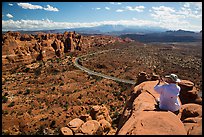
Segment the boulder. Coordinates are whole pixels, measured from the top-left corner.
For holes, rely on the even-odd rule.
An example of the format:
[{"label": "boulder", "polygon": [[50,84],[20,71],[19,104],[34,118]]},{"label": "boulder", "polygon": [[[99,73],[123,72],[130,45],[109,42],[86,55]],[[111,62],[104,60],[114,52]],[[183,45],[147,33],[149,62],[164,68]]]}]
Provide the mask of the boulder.
[{"label": "boulder", "polygon": [[77,132],[81,126],[84,122],[85,121],[80,120],[82,119],[76,118],[72,120],[68,123],[68,125],[67,126],[75,132]]},{"label": "boulder", "polygon": [[137,77],[137,80],[136,85],[137,85],[145,81],[148,81],[148,77],[146,73],[147,72],[140,72]]},{"label": "boulder", "polygon": [[178,116],[179,116],[179,117],[182,121],[186,119],[186,118],[193,117],[202,117],[202,106],[197,104],[191,103],[187,104],[185,104],[181,106],[180,112]]},{"label": "boulder", "polygon": [[87,135],[102,135],[103,131],[101,126],[100,125],[98,121],[94,120],[90,120],[86,122],[82,125],[80,131],[81,129],[81,132]]},{"label": "boulder", "polygon": [[43,134],[46,135],[54,135],[54,130],[48,128],[44,128],[46,129],[43,129]]},{"label": "boulder", "polygon": [[202,98],[201,97],[197,97],[194,102],[195,103],[201,105],[202,105]]},{"label": "boulder", "polygon": [[71,129],[67,127],[62,127],[60,130],[62,135],[73,135],[73,133]]},{"label": "boulder", "polygon": [[159,80],[160,78],[160,76],[153,73],[151,77],[151,81]]},{"label": "boulder", "polygon": [[85,122],[91,120],[92,120],[91,116],[87,114],[80,116],[80,119],[84,121]]},{"label": "boulder", "polygon": [[104,105],[100,106],[96,105],[97,106],[94,106],[91,108],[90,115],[91,116],[93,120],[99,120],[104,119],[111,123],[112,123],[112,120],[109,114],[109,112],[106,106]]},{"label": "boulder", "polygon": [[112,128],[110,123],[104,119],[100,120],[99,119],[99,123],[102,128],[104,135],[108,133],[111,129]]},{"label": "boulder", "polygon": [[185,129],[183,124],[176,115],[171,112],[167,111],[168,112],[162,111],[142,111],[136,115],[132,115],[118,133],[118,135],[187,135],[187,133]]},{"label": "boulder", "polygon": [[182,104],[193,103],[201,104],[201,103],[200,100],[199,102],[200,98],[198,95],[198,89],[197,91],[196,87],[192,86],[195,84],[191,83],[193,82],[187,81],[186,82],[184,85],[180,84],[179,85],[181,88],[180,94],[179,96],[181,100]]},{"label": "boulder", "polygon": [[112,128],[111,129],[108,133],[107,135],[115,135],[116,134],[116,130]]},{"label": "boulder", "polygon": [[184,122],[184,126],[186,130],[188,135],[202,135],[202,118],[194,117],[189,117],[191,118],[187,118],[182,122]]},{"label": "boulder", "polygon": [[202,135],[202,120],[201,120],[196,124],[192,127],[192,128],[188,130],[188,135]]},{"label": "boulder", "polygon": [[194,85],[194,83],[188,80],[180,80],[182,81],[177,84],[181,87],[182,92],[183,91],[187,91],[192,90],[192,89]]}]

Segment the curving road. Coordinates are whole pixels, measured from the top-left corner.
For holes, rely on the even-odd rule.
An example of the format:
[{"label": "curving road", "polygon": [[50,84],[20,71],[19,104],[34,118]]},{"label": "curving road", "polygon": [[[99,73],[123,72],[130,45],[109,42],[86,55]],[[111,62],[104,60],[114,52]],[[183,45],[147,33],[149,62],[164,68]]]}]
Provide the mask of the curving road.
[{"label": "curving road", "polygon": [[118,49],[112,49],[110,50],[106,50],[99,52],[89,54],[78,57],[76,57],[73,61],[74,65],[81,70],[84,71],[89,74],[101,77],[108,79],[109,79],[120,82],[131,84],[135,85],[137,83],[134,81],[128,80],[116,78],[116,77],[109,76],[98,72],[93,71],[87,68],[82,66],[82,65],[79,64],[79,61],[81,58],[93,55],[102,53],[107,52],[113,50],[120,50]]}]

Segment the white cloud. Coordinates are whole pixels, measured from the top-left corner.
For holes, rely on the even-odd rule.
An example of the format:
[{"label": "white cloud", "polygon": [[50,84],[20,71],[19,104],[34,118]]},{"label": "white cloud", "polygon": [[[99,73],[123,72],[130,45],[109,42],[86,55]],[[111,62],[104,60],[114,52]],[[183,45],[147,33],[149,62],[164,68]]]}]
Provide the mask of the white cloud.
[{"label": "white cloud", "polygon": [[51,11],[60,11],[58,9],[53,7],[49,5],[48,4],[46,9],[45,7],[44,10]]},{"label": "white cloud", "polygon": [[183,6],[186,8],[190,7],[190,4],[186,2]]},{"label": "white cloud", "polygon": [[180,9],[177,13],[181,15],[183,15],[187,18],[188,17],[195,18],[199,18],[197,19],[202,18],[202,13],[198,12],[200,11],[195,10],[193,11],[189,8],[182,7],[181,10]]},{"label": "white cloud", "polygon": [[152,8],[154,11],[159,13],[160,12],[166,12],[171,13],[176,11],[173,9],[174,8],[164,6],[161,6],[157,7],[152,7]]},{"label": "white cloud", "polygon": [[119,9],[117,9],[116,12],[123,12],[125,10]]},{"label": "white cloud", "polygon": [[161,6],[159,7],[152,7],[153,11],[152,12],[154,13],[150,14],[155,18],[160,19],[158,18],[163,19],[178,19],[176,20],[187,18],[189,17],[194,18],[198,18],[196,19],[202,18],[202,11],[200,10],[193,9],[192,11],[192,6],[196,6],[198,8],[199,6],[199,9],[202,8],[202,4],[200,8],[199,5],[200,7],[199,3],[194,2],[190,3],[186,3],[180,8],[181,9],[176,11],[176,10],[170,7]]},{"label": "white cloud", "polygon": [[[202,10],[202,2],[185,2],[183,6],[186,8],[193,7],[197,10]],[[187,6],[186,7],[186,5],[187,5]]]},{"label": "white cloud", "polygon": [[199,19],[202,18],[202,3],[200,2],[187,2],[185,3],[184,4],[182,8],[181,6],[181,8],[178,12],[178,14],[184,15],[187,19],[187,17],[195,18]]},{"label": "white cloud", "polygon": [[178,23],[179,25],[180,23],[180,19],[186,18],[185,17],[185,16],[177,14],[175,14],[176,11],[172,8],[170,7],[160,6],[158,7],[152,7],[152,13],[150,14],[153,18],[154,19],[162,24],[172,24],[174,25]]},{"label": "white cloud", "polygon": [[116,12],[121,12],[128,11],[132,11],[143,12],[145,8],[144,6],[135,6],[137,7],[125,6],[127,7],[123,7],[123,9],[117,9]]},{"label": "white cloud", "polygon": [[13,6],[13,4],[11,3],[7,4],[10,6]]},{"label": "white cloud", "polygon": [[197,8],[197,10],[202,10],[202,2],[194,2],[194,4]]},{"label": "white cloud", "polygon": [[106,10],[110,10],[110,8],[109,7],[105,7]]},{"label": "white cloud", "polygon": [[115,5],[121,5],[123,3],[117,2],[119,3],[115,2],[110,2],[110,4]]},{"label": "white cloud", "polygon": [[190,18],[188,17],[200,19],[202,18],[202,15],[198,14],[199,15],[195,15],[196,12],[193,12],[190,8],[189,9],[190,5],[185,3],[181,9],[177,10],[174,9],[174,8],[162,6],[156,7],[152,7],[151,14],[150,14],[153,18],[156,21],[161,25],[159,26],[165,27],[171,29],[178,29],[197,30],[202,29],[202,24],[199,25],[201,26],[196,26],[190,23],[188,19]]},{"label": "white cloud", "polygon": [[96,10],[100,10],[102,8],[96,8]]},{"label": "white cloud", "polygon": [[13,18],[13,15],[12,15],[8,13],[6,16],[9,18]]},{"label": "white cloud", "polygon": [[202,26],[197,26],[193,25],[186,21],[181,21],[176,23],[178,24],[172,23],[171,24],[167,21],[166,23],[165,21],[161,22],[148,20],[142,20],[134,18],[131,20],[127,20],[109,21],[93,22],[89,23],[85,23],[77,22],[73,23],[67,22],[53,22],[53,21],[48,19],[44,20],[16,20],[18,21],[10,20],[2,20],[2,31],[23,30],[32,30],[51,29],[64,29],[68,28],[87,27],[92,27],[102,25],[119,25],[138,26],[147,26],[151,27],[159,26],[164,28],[176,30],[177,29],[183,29],[196,31],[200,31],[202,28]]},{"label": "white cloud", "polygon": [[143,6],[135,6],[137,7],[126,6],[126,9],[131,11],[144,12],[142,11],[146,8]]},{"label": "white cloud", "polygon": [[28,3],[18,3],[16,4],[24,9],[40,9],[48,11],[60,11],[58,9],[49,5],[46,6],[48,7],[43,7],[39,5],[35,5]]},{"label": "white cloud", "polygon": [[33,5],[29,3],[18,3],[16,4],[24,9],[43,9],[43,7],[39,5]]}]

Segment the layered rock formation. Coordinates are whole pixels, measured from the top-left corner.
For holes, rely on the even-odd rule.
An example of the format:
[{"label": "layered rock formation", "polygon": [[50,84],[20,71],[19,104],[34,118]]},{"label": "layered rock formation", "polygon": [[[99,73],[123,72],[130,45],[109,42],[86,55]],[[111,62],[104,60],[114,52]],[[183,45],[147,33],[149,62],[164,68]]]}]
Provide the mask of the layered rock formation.
[{"label": "layered rock formation", "polygon": [[74,32],[65,32],[62,34],[52,34],[38,33],[34,35],[35,34],[22,34],[18,32],[10,32],[10,31],[2,35],[2,60],[3,64],[15,63],[18,62],[25,63],[29,64],[30,63],[37,60],[41,60],[45,61],[51,58],[56,57],[61,57],[65,54],[63,53],[85,50],[90,47],[95,46],[101,46],[113,43],[117,41],[122,41],[122,39],[116,37],[108,36],[83,36]]},{"label": "layered rock formation", "polygon": [[[105,106],[92,106],[90,114],[83,115],[70,121],[66,127],[61,127],[61,134],[66,135],[202,135],[202,106],[199,104],[191,103],[187,101],[184,103],[182,100],[185,100],[185,96],[181,94],[180,99],[182,106],[178,115],[170,111],[160,110],[156,101],[157,98],[159,98],[159,94],[154,91],[154,87],[157,83],[157,81],[145,81],[135,87],[132,93],[130,98],[127,102],[123,112],[120,118],[117,131],[114,130],[111,125],[112,121],[109,115],[108,110]],[[183,82],[187,83],[187,80],[183,80]],[[183,87],[181,92],[184,90]],[[155,78],[155,75],[152,77]]]},{"label": "layered rock formation", "polygon": [[[147,81],[140,84],[135,87],[130,99],[127,102],[120,120],[118,128],[116,134],[121,135],[145,135],[149,134],[154,135],[202,135],[202,106],[198,104],[194,98],[194,102],[185,97],[189,95],[185,95],[182,92],[189,94],[193,93],[189,91],[195,90],[193,87],[187,90],[181,86],[181,93],[180,97],[182,106],[179,114],[177,115],[172,112],[160,110],[157,105],[156,100],[160,96],[153,89],[157,82],[158,81]],[[187,79],[182,81],[180,85],[186,85],[182,83],[187,83]],[[202,103],[202,98],[199,98],[201,101]]]}]

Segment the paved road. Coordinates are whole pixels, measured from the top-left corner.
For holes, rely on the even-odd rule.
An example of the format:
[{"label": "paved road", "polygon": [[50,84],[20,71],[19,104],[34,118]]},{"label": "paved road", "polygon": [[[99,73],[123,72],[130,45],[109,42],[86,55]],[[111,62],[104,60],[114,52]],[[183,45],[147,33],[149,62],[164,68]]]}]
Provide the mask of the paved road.
[{"label": "paved road", "polygon": [[75,58],[73,62],[76,67],[83,71],[84,71],[89,74],[94,75],[108,79],[109,79],[120,82],[131,84],[135,85],[137,83],[134,81],[128,80],[116,78],[116,77],[109,76],[98,72],[93,71],[87,68],[82,66],[82,65],[79,64],[79,60],[85,57],[97,54],[102,54],[100,53],[108,52],[112,50],[120,50],[118,49],[113,49],[109,50],[106,50],[99,52],[89,54],[78,57]]}]

